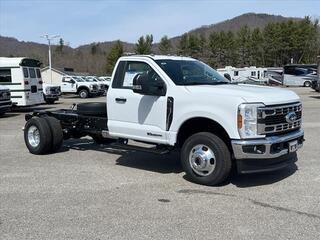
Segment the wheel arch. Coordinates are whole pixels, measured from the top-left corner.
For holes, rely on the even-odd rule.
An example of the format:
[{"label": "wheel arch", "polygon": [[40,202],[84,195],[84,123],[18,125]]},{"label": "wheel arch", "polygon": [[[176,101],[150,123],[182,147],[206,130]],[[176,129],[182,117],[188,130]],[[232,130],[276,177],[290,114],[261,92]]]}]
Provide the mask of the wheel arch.
[{"label": "wheel arch", "polygon": [[180,126],[177,133],[176,144],[179,147],[181,147],[187,138],[192,135],[199,132],[210,132],[216,135],[222,139],[226,144],[231,152],[232,150],[231,143],[230,139],[231,139],[228,133],[224,127],[221,124],[214,120],[210,118],[206,117],[191,117],[183,122]]},{"label": "wheel arch", "polygon": [[77,90],[77,94],[78,93],[82,90],[84,89],[88,91],[89,94],[90,90],[87,86],[79,86]]}]

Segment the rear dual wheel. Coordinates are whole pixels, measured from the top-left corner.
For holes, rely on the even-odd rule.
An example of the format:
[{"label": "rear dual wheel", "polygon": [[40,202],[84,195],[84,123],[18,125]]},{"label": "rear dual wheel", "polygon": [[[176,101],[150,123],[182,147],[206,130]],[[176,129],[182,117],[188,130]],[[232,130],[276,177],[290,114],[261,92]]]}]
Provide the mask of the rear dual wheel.
[{"label": "rear dual wheel", "polygon": [[59,121],[52,117],[33,117],[26,123],[24,131],[24,135],[25,143],[30,153],[39,155],[57,151],[61,147],[63,140],[63,135],[61,126]]}]

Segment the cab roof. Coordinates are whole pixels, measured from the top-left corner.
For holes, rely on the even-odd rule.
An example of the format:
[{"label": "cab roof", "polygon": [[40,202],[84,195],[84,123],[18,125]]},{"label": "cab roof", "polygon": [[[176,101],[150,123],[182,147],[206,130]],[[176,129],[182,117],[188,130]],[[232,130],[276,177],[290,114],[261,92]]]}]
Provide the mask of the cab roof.
[{"label": "cab roof", "polygon": [[19,67],[21,62],[25,57],[0,57],[0,67]]},{"label": "cab roof", "polygon": [[186,60],[193,61],[197,60],[190,57],[181,56],[167,55],[129,55],[127,56],[123,56],[120,58],[147,58],[155,60],[165,60],[163,59],[170,60]]},{"label": "cab roof", "polygon": [[14,67],[27,66],[36,67],[40,67],[41,63],[41,62],[35,59],[28,58],[26,57],[0,57],[0,67],[5,67],[10,68]]}]

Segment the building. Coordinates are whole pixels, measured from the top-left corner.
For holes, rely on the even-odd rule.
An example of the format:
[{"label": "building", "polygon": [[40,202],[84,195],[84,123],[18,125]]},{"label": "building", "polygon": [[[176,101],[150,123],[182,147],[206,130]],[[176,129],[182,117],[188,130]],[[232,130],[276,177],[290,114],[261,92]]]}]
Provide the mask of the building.
[{"label": "building", "polygon": [[[89,75],[88,73],[84,73],[74,72],[72,68],[67,68],[61,69],[51,68],[51,72],[49,68],[50,67],[46,67],[42,69],[41,70],[42,80],[44,83],[56,85],[60,85],[64,76],[84,76]],[[51,79],[51,75],[52,77],[52,82]]]}]

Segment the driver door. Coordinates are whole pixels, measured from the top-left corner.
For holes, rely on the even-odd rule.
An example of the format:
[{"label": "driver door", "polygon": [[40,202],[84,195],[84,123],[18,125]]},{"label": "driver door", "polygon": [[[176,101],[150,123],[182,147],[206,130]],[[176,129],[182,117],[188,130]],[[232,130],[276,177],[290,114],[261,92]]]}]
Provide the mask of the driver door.
[{"label": "driver door", "polygon": [[109,133],[114,136],[150,142],[163,143],[167,143],[166,124],[166,116],[167,96],[151,96],[134,93],[132,89],[133,78],[140,73],[148,73],[150,77],[149,81],[163,81],[158,74],[147,62],[139,61],[121,61],[118,65],[111,88],[107,95],[108,123]]},{"label": "driver door", "polygon": [[75,81],[73,80],[69,77],[63,77],[61,85],[61,91],[67,93],[76,92]]}]

